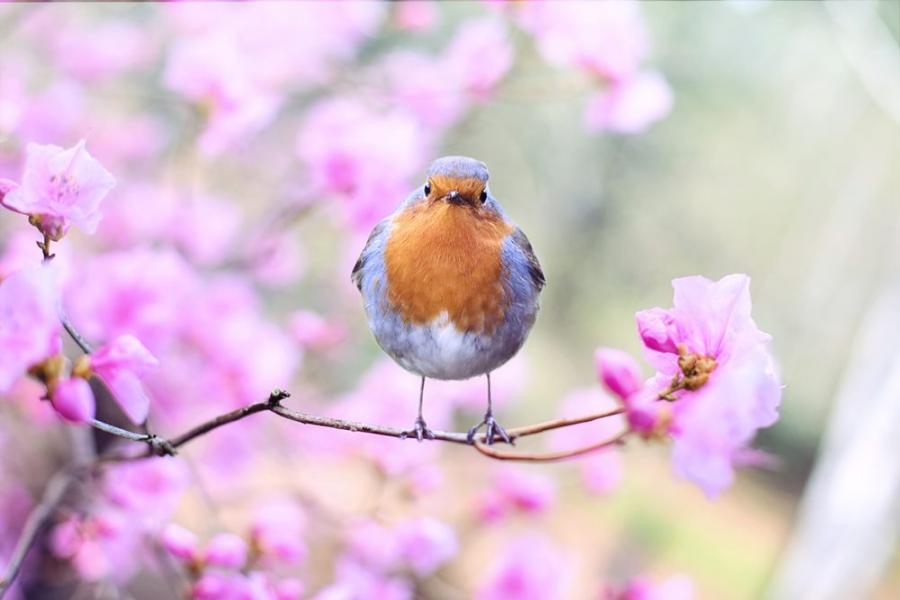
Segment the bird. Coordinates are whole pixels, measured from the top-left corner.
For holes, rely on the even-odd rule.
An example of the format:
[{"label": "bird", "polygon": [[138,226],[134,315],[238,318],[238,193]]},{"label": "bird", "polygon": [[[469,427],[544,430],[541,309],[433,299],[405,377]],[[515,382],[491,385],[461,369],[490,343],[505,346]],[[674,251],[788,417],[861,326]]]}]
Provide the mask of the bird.
[{"label": "bird", "polygon": [[423,416],[425,379],[460,380],[484,375],[487,379],[487,407],[483,420],[468,431],[468,443],[473,443],[477,432],[484,426],[486,443],[512,442],[507,432],[493,417],[490,374],[516,354],[524,344],[539,312],[539,296],[547,280],[526,234],[509,219],[488,185],[489,172],[485,162],[463,156],[447,156],[436,159],[427,170],[425,183],[418,187],[388,216],[374,226],[352,271],[351,279],[361,294],[369,327],[378,345],[402,368],[420,377],[418,416],[412,429],[403,435],[413,434],[419,441],[435,438]]}]

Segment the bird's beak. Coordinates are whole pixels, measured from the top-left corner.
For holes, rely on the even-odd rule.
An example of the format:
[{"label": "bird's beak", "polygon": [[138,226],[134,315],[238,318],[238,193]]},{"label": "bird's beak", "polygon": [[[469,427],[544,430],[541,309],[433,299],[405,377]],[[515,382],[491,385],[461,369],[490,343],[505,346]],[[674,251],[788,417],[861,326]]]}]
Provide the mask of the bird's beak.
[{"label": "bird's beak", "polygon": [[462,198],[457,190],[452,190],[444,197],[447,201],[453,204],[462,204]]}]

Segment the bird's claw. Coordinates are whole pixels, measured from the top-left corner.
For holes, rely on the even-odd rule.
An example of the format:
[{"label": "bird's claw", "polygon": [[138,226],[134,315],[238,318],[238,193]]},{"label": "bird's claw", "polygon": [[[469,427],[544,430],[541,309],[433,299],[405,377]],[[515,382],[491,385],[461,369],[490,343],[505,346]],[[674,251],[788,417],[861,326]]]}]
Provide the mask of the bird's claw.
[{"label": "bird's claw", "polygon": [[434,440],[435,436],[431,430],[427,428],[426,422],[421,418],[417,418],[413,429],[403,434],[402,439],[404,439],[409,435],[414,435],[419,442],[423,441],[425,439]]},{"label": "bird's claw", "polygon": [[495,440],[495,436],[507,444],[513,444],[512,440],[506,431],[494,418],[492,414],[489,412],[485,415],[484,420],[470,429],[467,436],[467,440],[469,444],[473,444],[475,440],[475,435],[482,426],[485,426],[485,443],[492,445]]}]

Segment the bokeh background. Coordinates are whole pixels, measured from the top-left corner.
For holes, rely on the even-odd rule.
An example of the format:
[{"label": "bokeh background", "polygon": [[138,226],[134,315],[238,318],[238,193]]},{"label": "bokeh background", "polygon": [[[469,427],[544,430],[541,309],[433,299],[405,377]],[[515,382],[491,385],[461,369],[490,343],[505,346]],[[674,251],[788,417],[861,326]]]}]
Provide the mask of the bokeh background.
[{"label": "bokeh background", "polygon": [[[167,511],[127,540],[97,541],[100,555],[135,554],[128,564],[67,556],[47,540],[32,554],[22,589],[25,597],[169,597],[184,582],[157,566],[149,539],[171,520],[206,538],[220,531],[244,531],[273,498],[299,510],[307,559],[282,571],[301,579],[310,598],[338,580],[371,590],[339,597],[386,597],[402,588],[421,598],[488,597],[487,586],[506,560],[551,581],[537,597],[595,598],[636,576],[689,576],[698,598],[895,598],[899,596],[900,440],[900,316],[900,3],[884,2],[593,2],[587,10],[604,14],[570,33],[575,40],[601,38],[605,72],[566,57],[550,37],[551,20],[522,3],[304,3],[299,6],[4,4],[0,7],[0,176],[17,178],[28,141],[70,146],[80,140],[118,179],[97,236],[73,232],[56,247],[69,275],[66,302],[74,321],[91,340],[136,327],[162,363],[152,386],[152,425],[167,434],[286,386],[296,408],[397,425],[413,423],[417,380],[388,363],[370,336],[348,273],[370,227],[420,182],[428,161],[443,154],[475,155],[490,165],[492,190],[532,241],[548,279],[540,317],[522,354],[497,375],[501,422],[514,426],[554,417],[574,390],[599,396],[591,353],[601,344],[640,353],[632,314],[641,308],[670,305],[672,277],[743,272],[751,275],[755,320],[772,336],[785,387],[780,421],[755,443],[772,457],[770,468],[741,470],[736,485],[714,501],[672,473],[665,444],[631,444],[585,481],[578,462],[506,469],[461,448],[372,440],[255,417],[186,448],[176,467],[149,467],[147,473],[109,475],[99,488],[158,487],[130,505],[87,490],[72,506],[107,506],[125,522],[164,495]],[[26,385],[0,404],[3,514],[0,556],[5,558],[27,510],[52,474],[86,439],[55,420]],[[386,529],[420,515],[450,524],[459,549],[436,573],[372,575],[359,546],[389,544]],[[428,422],[459,430],[478,420],[483,383],[425,387]],[[0,219],[4,272],[32,253],[37,234],[11,212]],[[492,489],[522,486],[527,500],[509,516],[485,517]],[[658,78],[614,99],[620,69]],[[590,118],[588,103],[607,101],[606,113]]]}]

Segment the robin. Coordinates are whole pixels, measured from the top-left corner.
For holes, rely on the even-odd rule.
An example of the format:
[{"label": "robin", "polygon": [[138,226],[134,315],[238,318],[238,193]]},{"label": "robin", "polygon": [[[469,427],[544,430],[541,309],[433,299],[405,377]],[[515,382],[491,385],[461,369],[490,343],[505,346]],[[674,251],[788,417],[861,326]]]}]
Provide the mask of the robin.
[{"label": "robin", "polygon": [[487,409],[483,420],[468,431],[469,443],[484,425],[486,442],[493,443],[496,437],[510,443],[509,435],[492,416],[490,372],[507,362],[521,348],[535,320],[539,307],[538,297],[545,283],[542,269],[525,234],[509,220],[488,187],[489,172],[485,163],[468,157],[450,156],[435,160],[428,170],[425,184],[412,192],[393,213],[375,226],[352,272],[352,280],[361,292],[370,329],[381,348],[403,368],[421,377],[418,414],[413,431],[418,440],[434,438],[422,415],[425,379],[460,380],[482,375],[487,376]]}]

